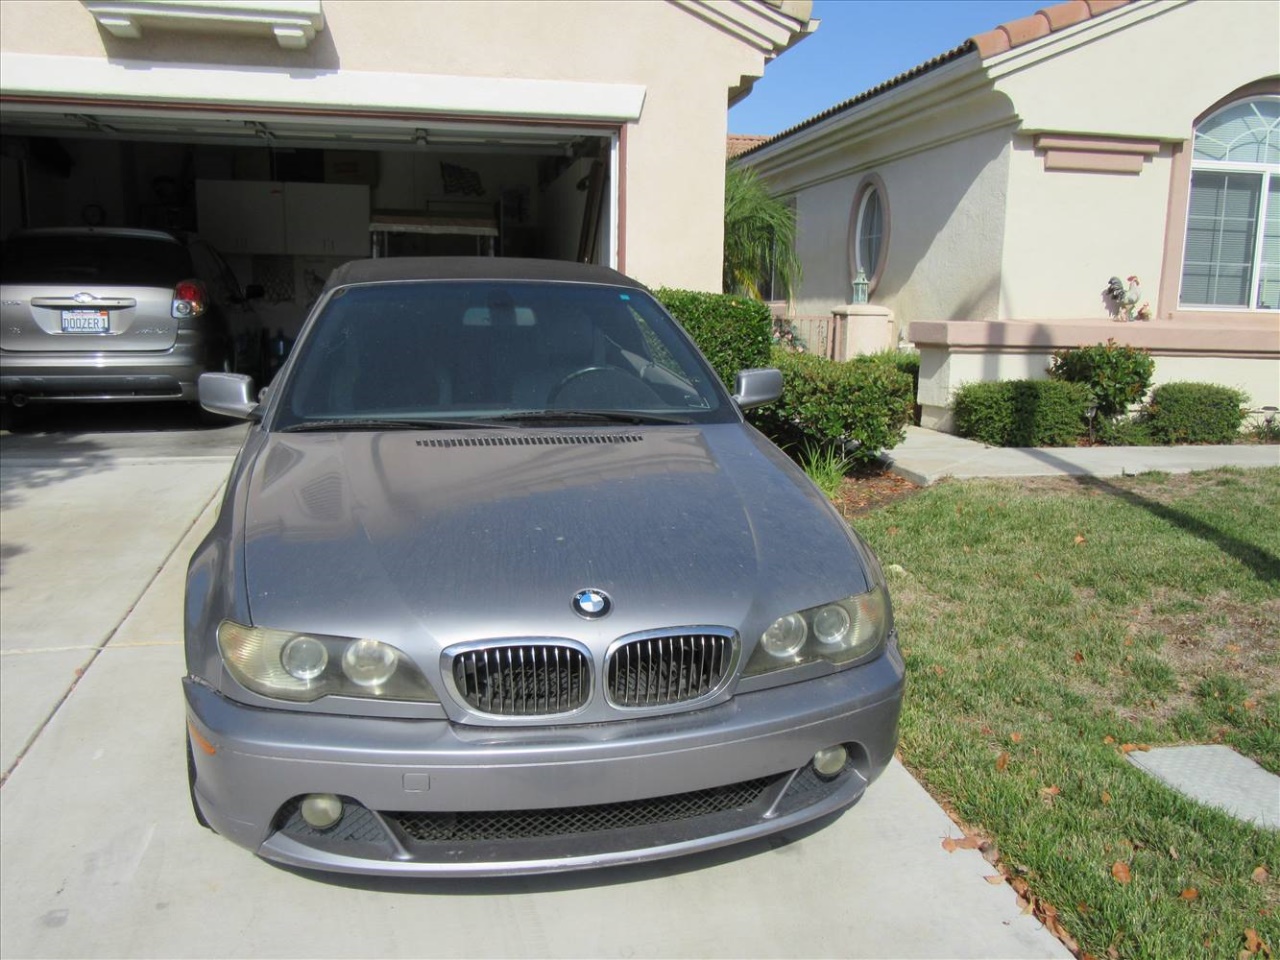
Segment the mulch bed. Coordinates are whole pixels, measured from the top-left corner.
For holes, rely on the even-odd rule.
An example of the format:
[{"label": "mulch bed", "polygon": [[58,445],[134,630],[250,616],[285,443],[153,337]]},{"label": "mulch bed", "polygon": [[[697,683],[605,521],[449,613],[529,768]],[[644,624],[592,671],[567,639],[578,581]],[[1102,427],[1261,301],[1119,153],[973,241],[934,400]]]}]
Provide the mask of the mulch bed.
[{"label": "mulch bed", "polygon": [[859,516],[915,493],[922,488],[908,480],[891,473],[878,463],[858,467],[846,478],[836,505],[846,519]]}]

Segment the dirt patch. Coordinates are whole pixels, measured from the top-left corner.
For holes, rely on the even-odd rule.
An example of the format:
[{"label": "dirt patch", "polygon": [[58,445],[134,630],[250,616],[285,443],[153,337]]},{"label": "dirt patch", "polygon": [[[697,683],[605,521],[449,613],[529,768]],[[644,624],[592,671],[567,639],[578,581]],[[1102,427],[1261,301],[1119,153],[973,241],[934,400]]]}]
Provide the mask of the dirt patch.
[{"label": "dirt patch", "polygon": [[845,480],[835,504],[846,519],[862,515],[914,494],[920,490],[920,486],[890,472],[880,464],[859,466]]},{"label": "dirt patch", "polygon": [[[1237,679],[1257,698],[1280,694],[1280,672],[1274,667],[1280,655],[1280,598],[1258,603],[1242,603],[1220,595],[1202,601],[1199,610],[1174,613],[1156,613],[1164,604],[1149,605],[1136,614],[1129,628],[1131,633],[1161,634],[1165,640],[1156,654],[1185,681],[1221,674]],[[1180,690],[1161,706],[1161,712],[1173,713],[1190,699],[1190,690]]]}]

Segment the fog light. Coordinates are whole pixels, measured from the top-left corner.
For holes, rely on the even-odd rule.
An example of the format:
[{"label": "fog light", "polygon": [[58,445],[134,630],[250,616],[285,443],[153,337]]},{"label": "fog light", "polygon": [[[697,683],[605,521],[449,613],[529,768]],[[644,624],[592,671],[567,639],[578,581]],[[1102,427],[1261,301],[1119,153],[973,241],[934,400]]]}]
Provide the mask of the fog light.
[{"label": "fog light", "polygon": [[317,830],[325,830],[336,824],[343,814],[343,804],[340,798],[331,794],[312,794],[305,797],[301,804],[301,814],[306,823]]},{"label": "fog light", "polygon": [[814,755],[812,763],[816,772],[821,776],[827,778],[833,778],[843,771],[848,759],[848,754],[844,746],[838,745],[820,750]]}]

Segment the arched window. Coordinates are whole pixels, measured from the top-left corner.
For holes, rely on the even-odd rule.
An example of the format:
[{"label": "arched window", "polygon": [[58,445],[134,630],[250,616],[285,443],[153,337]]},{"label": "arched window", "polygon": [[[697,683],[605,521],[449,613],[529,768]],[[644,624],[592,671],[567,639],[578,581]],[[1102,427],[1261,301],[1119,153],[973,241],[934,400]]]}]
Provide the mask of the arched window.
[{"label": "arched window", "polygon": [[1280,310],[1280,97],[1264,96],[1239,101],[1216,111],[1196,126],[1193,143],[1190,191],[1179,301],[1183,307],[1234,307],[1257,310]]},{"label": "arched window", "polygon": [[874,290],[884,266],[889,234],[889,212],[886,191],[882,180],[873,174],[863,180],[855,194],[851,215],[849,251],[850,279],[854,280],[861,271],[870,282],[870,289]]}]

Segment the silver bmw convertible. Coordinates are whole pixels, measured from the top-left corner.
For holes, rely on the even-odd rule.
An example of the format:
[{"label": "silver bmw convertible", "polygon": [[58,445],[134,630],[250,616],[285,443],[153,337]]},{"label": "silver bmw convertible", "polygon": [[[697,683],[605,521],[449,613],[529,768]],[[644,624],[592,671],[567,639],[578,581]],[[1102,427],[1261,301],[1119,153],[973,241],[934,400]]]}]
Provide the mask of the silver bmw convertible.
[{"label": "silver bmw convertible", "polygon": [[874,554],[790,460],[744,420],[742,410],[778,399],[783,385],[778,370],[742,370],[731,397],[687,335],[643,286],[608,268],[527,260],[408,258],[349,263],[332,274],[282,371],[263,396],[246,376],[216,372],[200,378],[199,399],[210,412],[252,420],[213,529],[190,560],[185,607],[187,762],[195,815],[202,824],[271,861],[317,870],[408,876],[475,876],[560,871],[673,857],[792,829],[852,806],[892,759],[905,678],[885,581]]}]

